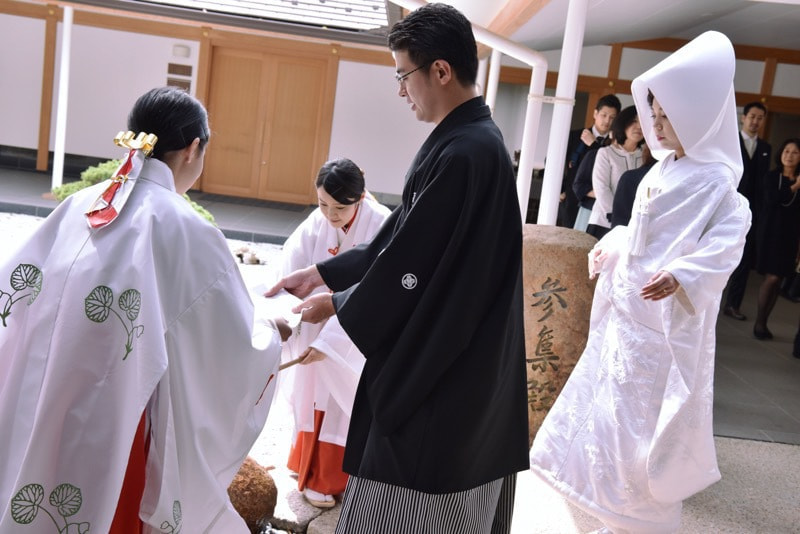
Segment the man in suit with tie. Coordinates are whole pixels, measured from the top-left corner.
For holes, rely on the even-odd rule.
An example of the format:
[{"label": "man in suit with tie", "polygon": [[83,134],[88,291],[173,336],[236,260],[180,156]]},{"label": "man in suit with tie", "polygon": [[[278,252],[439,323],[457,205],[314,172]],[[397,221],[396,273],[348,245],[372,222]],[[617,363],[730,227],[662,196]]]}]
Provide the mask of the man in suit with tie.
[{"label": "man in suit with tie", "polygon": [[615,95],[609,94],[600,98],[596,104],[593,116],[594,122],[590,128],[572,130],[569,135],[567,148],[565,169],[562,184],[559,209],[559,226],[573,228],[579,207],[579,200],[574,194],[572,185],[578,168],[585,155],[593,149],[599,148],[608,135],[611,124],[621,108],[621,102]]},{"label": "man in suit with tie", "polygon": [[740,132],[740,144],[744,166],[743,174],[739,184],[738,191],[750,201],[750,206],[753,216],[753,223],[747,237],[741,262],[731,275],[728,284],[728,290],[724,310],[725,315],[741,321],[746,320],[746,316],[740,312],[740,307],[745,291],[748,276],[751,269],[755,245],[755,233],[754,229],[758,216],[757,212],[758,200],[760,196],[763,176],[769,169],[771,153],[771,145],[762,139],[758,138],[758,133],[762,126],[766,117],[767,109],[760,101],[747,103],[743,108],[742,123],[742,128]]}]

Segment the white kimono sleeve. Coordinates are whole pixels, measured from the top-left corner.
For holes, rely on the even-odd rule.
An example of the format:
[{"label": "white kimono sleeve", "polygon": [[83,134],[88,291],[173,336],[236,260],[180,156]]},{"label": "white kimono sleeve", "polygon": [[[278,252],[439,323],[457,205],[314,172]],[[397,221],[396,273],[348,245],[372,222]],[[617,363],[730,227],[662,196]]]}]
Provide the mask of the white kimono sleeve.
[{"label": "white kimono sleeve", "polygon": [[244,522],[233,509],[227,494],[227,488],[263,427],[274,391],[280,351],[280,338],[276,328],[261,324],[261,333],[254,331],[253,306],[235,264],[200,296],[165,332],[168,360],[167,374],[159,384],[150,406],[151,439],[147,468],[146,486],[140,516],[154,530],[160,532],[165,522],[177,521],[175,511],[182,518],[182,532],[248,532]]},{"label": "white kimono sleeve", "polygon": [[691,316],[696,310],[703,309],[722,292],[730,274],[740,261],[742,254],[744,240],[751,222],[750,212],[741,196],[733,191],[723,196],[705,228],[699,241],[691,253],[677,258],[670,262],[662,268],[672,274],[682,287],[675,295],[678,301]]},{"label": "white kimono sleeve", "polygon": [[334,315],[327,321],[317,338],[309,345],[325,354],[326,358],[318,368],[321,377],[328,388],[331,395],[344,413],[350,418],[352,413],[352,404],[365,359],[341,327],[338,318]]}]

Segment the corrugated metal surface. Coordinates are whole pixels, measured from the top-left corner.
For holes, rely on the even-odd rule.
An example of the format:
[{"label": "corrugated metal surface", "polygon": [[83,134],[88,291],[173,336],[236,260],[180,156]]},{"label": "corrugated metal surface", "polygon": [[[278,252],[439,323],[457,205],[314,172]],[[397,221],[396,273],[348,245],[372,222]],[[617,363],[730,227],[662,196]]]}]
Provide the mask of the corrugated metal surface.
[{"label": "corrugated metal surface", "polygon": [[146,0],[150,3],[186,8],[202,11],[256,18],[291,22],[325,27],[358,30],[369,30],[387,26],[387,16],[384,0]]}]

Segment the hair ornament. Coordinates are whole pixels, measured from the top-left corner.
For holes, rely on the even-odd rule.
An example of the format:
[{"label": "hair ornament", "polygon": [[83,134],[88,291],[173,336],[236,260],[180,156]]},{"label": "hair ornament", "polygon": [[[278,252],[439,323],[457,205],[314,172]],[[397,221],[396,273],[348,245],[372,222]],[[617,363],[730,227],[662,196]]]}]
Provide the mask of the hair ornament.
[{"label": "hair ornament", "polygon": [[155,134],[148,134],[144,132],[141,132],[137,135],[130,131],[125,132],[120,131],[114,139],[114,143],[118,146],[125,148],[136,150],[142,150],[145,156],[149,157],[153,150],[158,138]]},{"label": "hair ornament", "polygon": [[129,149],[129,150],[122,162],[110,179],[106,188],[85,213],[88,225],[92,228],[101,228],[109,224],[116,219],[127,201],[134,187],[145,161],[146,157],[150,155],[157,141],[157,136],[141,132],[137,135],[130,131],[118,133],[114,140],[115,145]]}]

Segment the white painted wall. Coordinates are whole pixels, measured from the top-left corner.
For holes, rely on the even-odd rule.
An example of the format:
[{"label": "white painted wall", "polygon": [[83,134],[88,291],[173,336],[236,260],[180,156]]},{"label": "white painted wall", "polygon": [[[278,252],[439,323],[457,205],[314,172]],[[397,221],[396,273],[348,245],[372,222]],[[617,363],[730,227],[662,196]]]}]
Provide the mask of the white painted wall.
[{"label": "white painted wall", "polygon": [[367,189],[375,192],[398,194],[402,192],[405,174],[417,150],[434,127],[430,124],[418,122],[405,99],[398,96],[398,85],[394,77],[395,71],[394,67],[342,61],[339,66],[329,158],[348,157],[365,171]]},{"label": "white painted wall", "polygon": [[773,95],[792,97],[797,97],[800,92],[800,65],[778,64],[776,68],[773,91]]},{"label": "white painted wall", "polygon": [[[75,25],[72,33],[71,64],[67,126],[66,153],[113,158],[121,157],[121,149],[113,145],[113,138],[120,131],[126,129],[128,112],[138,97],[151,88],[166,85],[169,62],[193,66],[192,94],[196,85],[196,77],[199,43],[190,41]],[[58,32],[55,87],[58,87],[62,28],[59,23]],[[190,51],[189,58],[173,57],[173,46],[177,44],[188,46]],[[54,131],[50,141],[50,149],[54,144]],[[53,117],[57,113],[54,104]]]},{"label": "white painted wall", "polygon": [[0,15],[0,145],[36,148],[38,138],[40,114],[41,90],[43,73],[42,64],[38,59],[43,57],[45,29],[45,21],[27,17]]},{"label": "white painted wall", "polygon": [[754,93],[760,93],[765,65],[763,61],[741,60],[737,60],[735,65],[734,86],[738,91]]},{"label": "white painted wall", "polygon": [[[197,60],[199,43],[195,42],[85,26],[74,25],[72,33],[71,63],[65,149],[67,153],[97,157],[120,158],[120,149],[113,144],[114,135],[126,128],[128,111],[139,96],[149,89],[167,84],[169,62],[192,65],[192,88],[196,85]],[[44,20],[0,14],[0,124],[0,144],[25,148],[35,149],[38,143],[39,111],[43,70],[42,64],[45,26]],[[62,26],[59,22],[57,33],[55,91],[59,85]],[[187,45],[190,51],[189,58],[172,56],[175,44]],[[55,125],[52,126],[49,148],[54,148]],[[54,94],[52,116],[56,117],[56,99]]]}]

